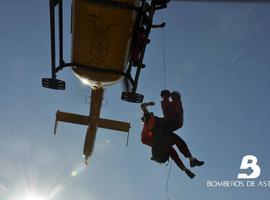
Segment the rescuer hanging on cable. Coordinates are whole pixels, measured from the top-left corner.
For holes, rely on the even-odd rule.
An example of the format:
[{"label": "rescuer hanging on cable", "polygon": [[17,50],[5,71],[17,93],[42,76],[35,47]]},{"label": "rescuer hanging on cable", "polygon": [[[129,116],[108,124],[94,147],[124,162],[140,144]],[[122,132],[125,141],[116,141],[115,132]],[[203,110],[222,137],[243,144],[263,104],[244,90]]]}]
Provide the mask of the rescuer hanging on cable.
[{"label": "rescuer hanging on cable", "polygon": [[[191,167],[201,166],[205,163],[193,157],[185,141],[180,137],[173,132],[183,126],[183,111],[180,93],[176,91],[171,93],[167,90],[162,90],[161,95],[162,99],[161,104],[164,116],[163,118],[156,117],[153,113],[148,112],[147,106],[152,106],[156,104],[153,102],[145,103],[141,104],[141,108],[144,114],[142,119],[144,123],[143,130],[141,136],[142,143],[147,145],[152,148],[152,157],[151,159],[160,163],[164,163],[168,161],[169,157],[171,157],[180,169],[186,173],[190,178],[194,178],[195,174],[193,173],[184,165],[175,149],[174,150],[173,145],[176,145],[179,150],[185,157],[189,159]],[[170,96],[173,99],[170,102]]]}]

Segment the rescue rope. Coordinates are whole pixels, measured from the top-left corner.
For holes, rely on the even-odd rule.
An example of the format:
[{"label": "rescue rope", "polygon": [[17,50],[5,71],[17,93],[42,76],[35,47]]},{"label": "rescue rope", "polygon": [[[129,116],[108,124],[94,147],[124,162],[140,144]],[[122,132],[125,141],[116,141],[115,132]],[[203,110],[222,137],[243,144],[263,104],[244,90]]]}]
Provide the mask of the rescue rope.
[{"label": "rescue rope", "polygon": [[167,200],[170,200],[168,191],[169,181],[170,176],[171,172],[171,161],[169,158],[169,169],[166,183],[166,190]]},{"label": "rescue rope", "polygon": [[[163,60],[163,73],[164,85],[164,89],[168,88],[167,87],[166,74],[166,61],[165,46],[165,30],[166,29],[162,28],[162,52],[163,56],[162,54]],[[162,9],[162,20],[161,20],[163,23],[164,19],[164,14]]]},{"label": "rescue rope", "polygon": [[[165,30],[166,29],[162,28],[162,52],[163,56],[162,54],[163,64],[163,73],[164,85],[164,89],[168,88],[167,87],[166,70],[166,57],[165,40]],[[169,185],[169,181],[171,172],[171,161],[169,158],[169,169],[166,182],[166,192],[167,200],[170,200],[168,189]],[[164,14],[162,9],[162,19],[161,21],[163,24],[164,20]]]}]

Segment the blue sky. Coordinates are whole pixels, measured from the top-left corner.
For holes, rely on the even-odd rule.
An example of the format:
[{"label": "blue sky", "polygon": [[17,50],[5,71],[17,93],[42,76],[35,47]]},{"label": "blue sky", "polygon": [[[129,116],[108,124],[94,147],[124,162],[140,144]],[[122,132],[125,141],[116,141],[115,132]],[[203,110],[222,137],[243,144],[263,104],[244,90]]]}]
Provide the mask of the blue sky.
[{"label": "blue sky", "polygon": [[[50,70],[49,6],[48,1],[36,0],[0,0],[0,86],[2,94],[0,100],[0,160],[0,200],[20,200],[30,193],[46,196],[46,200],[67,200],[78,199],[83,200],[130,199],[157,200],[166,199],[166,183],[169,167],[161,166],[150,160],[150,149],[140,143],[141,122],[139,105],[126,103],[120,100],[121,84],[106,88],[105,97],[108,103],[102,107],[102,116],[113,119],[131,121],[131,126],[129,146],[125,147],[126,139],[125,134],[107,130],[99,129],[96,140],[95,150],[86,169],[83,164],[82,151],[86,127],[60,123],[57,136],[53,135],[54,116],[57,109],[87,115],[90,107],[85,101],[90,90],[72,75],[71,70],[62,71],[58,77],[67,81],[67,89],[63,91],[48,90],[41,87],[41,78],[49,76]],[[168,89],[182,92],[185,117],[184,127],[176,132],[188,143],[193,155],[206,162],[204,167],[192,169],[197,176],[192,181],[172,163],[171,173],[169,181],[169,191],[170,199],[209,200],[245,199],[250,200],[256,198],[265,199],[270,195],[269,188],[207,188],[206,180],[236,180],[242,157],[248,154],[255,155],[261,168],[261,175],[257,180],[270,180],[269,136],[270,103],[270,55],[270,4],[192,3],[171,2],[163,14],[167,25],[165,30],[166,84]],[[160,30],[153,30],[150,37],[151,42],[147,48],[144,62],[147,66],[141,75],[138,92],[145,94],[145,101],[153,100],[157,103],[151,110],[161,116],[159,92],[164,88],[162,57],[162,35]],[[66,29],[65,40],[65,56],[68,61],[70,54],[69,15],[69,0],[65,4]],[[155,21],[161,21],[161,13],[157,13]],[[189,162],[181,156],[186,164]]]}]

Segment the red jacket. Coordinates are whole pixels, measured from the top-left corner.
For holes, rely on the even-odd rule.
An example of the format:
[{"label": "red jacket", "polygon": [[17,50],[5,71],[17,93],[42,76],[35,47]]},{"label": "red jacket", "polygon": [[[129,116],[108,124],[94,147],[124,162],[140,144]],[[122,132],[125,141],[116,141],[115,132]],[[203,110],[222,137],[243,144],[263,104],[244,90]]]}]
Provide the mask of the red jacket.
[{"label": "red jacket", "polygon": [[154,126],[155,122],[155,120],[154,115],[151,115],[148,121],[149,122],[145,122],[144,125],[141,135],[141,139],[142,143],[147,145],[152,146],[153,140],[153,134],[152,130]]}]

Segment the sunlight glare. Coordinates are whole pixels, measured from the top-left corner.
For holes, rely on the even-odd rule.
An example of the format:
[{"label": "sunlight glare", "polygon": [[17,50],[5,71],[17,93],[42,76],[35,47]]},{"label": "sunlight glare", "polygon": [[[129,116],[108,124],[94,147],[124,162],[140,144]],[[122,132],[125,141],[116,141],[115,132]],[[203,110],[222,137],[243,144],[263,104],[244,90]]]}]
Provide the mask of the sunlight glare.
[{"label": "sunlight glare", "polygon": [[90,85],[88,80],[84,78],[80,78],[80,79],[84,85]]},{"label": "sunlight glare", "polygon": [[81,173],[87,168],[85,164],[83,163],[79,163],[75,168],[75,169],[71,171],[70,175],[71,177],[75,177],[79,175]]},{"label": "sunlight glare", "polygon": [[22,199],[23,200],[47,200],[43,197],[35,194],[27,194],[29,195],[25,195],[27,196]]}]

